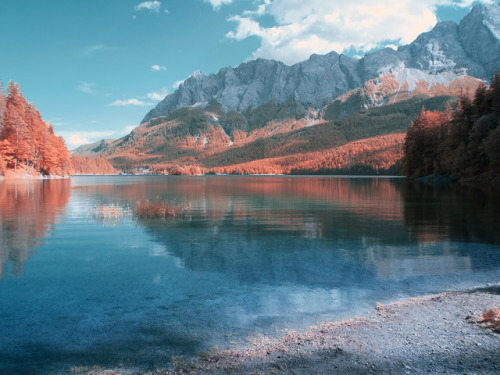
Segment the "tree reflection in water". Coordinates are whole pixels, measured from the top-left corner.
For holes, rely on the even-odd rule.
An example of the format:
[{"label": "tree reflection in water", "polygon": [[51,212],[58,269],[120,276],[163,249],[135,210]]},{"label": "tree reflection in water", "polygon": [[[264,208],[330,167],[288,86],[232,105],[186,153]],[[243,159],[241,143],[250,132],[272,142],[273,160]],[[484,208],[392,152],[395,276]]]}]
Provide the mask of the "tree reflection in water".
[{"label": "tree reflection in water", "polygon": [[0,279],[4,277],[8,262],[12,265],[11,271],[13,275],[19,276],[23,274],[23,264],[33,253],[33,249],[39,246],[44,238],[54,226],[56,219],[68,202],[71,190],[71,184],[69,179],[59,179],[55,180],[9,180],[0,182]]}]

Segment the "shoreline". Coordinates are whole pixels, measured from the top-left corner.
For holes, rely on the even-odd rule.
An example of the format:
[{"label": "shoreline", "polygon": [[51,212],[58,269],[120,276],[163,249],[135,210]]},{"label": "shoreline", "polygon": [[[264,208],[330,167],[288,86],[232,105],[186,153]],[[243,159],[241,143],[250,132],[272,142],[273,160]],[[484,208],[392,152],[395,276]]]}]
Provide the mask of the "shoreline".
[{"label": "shoreline", "polygon": [[175,369],[167,374],[286,374],[290,373],[299,374],[368,374],[432,373],[449,374],[496,374],[500,373],[500,334],[478,323],[484,310],[500,309],[500,284],[492,286],[461,291],[450,291],[383,305],[377,304],[374,315],[331,322],[309,328],[301,332],[292,332],[278,339],[263,339],[252,348],[223,351],[209,355],[199,360],[175,363]]},{"label": "shoreline", "polygon": [[483,310],[500,309],[500,283],[489,286],[457,291],[450,291],[413,298],[384,305],[376,304],[372,315],[328,322],[299,331],[293,331],[279,338],[260,337],[251,347],[218,351],[216,347],[201,354],[199,359],[172,358],[172,364],[167,368],[153,370],[116,368],[112,369],[78,367],[71,370],[70,374],[107,375],[117,374],[126,375],[144,374],[153,375],[208,374],[212,375],[233,374],[304,374],[419,374],[424,373],[447,374],[500,374],[500,334],[479,321],[483,318]]}]

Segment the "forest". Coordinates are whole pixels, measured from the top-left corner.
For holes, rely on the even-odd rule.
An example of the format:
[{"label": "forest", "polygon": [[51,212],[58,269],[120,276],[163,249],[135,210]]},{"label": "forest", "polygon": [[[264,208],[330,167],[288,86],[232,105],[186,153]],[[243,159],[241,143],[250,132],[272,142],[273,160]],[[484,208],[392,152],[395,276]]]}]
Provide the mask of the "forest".
[{"label": "forest", "polygon": [[422,110],[408,130],[403,147],[404,155],[402,166],[404,173],[410,178],[420,178],[428,176],[445,176],[450,179],[465,183],[483,183],[498,184],[500,180],[500,72],[493,78],[490,87],[483,85],[478,88],[472,97],[464,94],[459,97],[457,109],[453,111],[449,108],[442,112]]},{"label": "forest", "polygon": [[111,175],[118,174],[118,171],[110,164],[108,160],[102,157],[95,157],[95,158],[73,155],[71,159],[71,175]]},{"label": "forest", "polygon": [[45,122],[33,104],[27,102],[22,93],[18,84],[10,82],[5,96],[0,85],[0,175],[53,175],[64,176],[70,174],[71,156],[65,145],[64,140],[54,134],[53,127]]},{"label": "forest", "polygon": [[428,97],[422,94],[406,100],[380,107],[364,109],[330,121],[319,119],[314,121],[304,116],[293,100],[278,104],[271,102],[263,107],[246,111],[244,115],[231,112],[225,114],[217,102],[205,107],[183,108],[174,111],[167,117],[157,118],[141,125],[101,155],[108,157],[114,166],[130,172],[139,167],[145,167],[154,173],[165,174],[202,174],[206,173],[253,174],[401,174],[400,161],[403,155],[402,147],[407,129],[418,116],[423,106],[426,110],[443,111],[449,106],[456,107],[457,97],[451,96]]},{"label": "forest", "polygon": [[55,136],[52,125],[47,124],[33,104],[29,103],[24,97],[18,84],[10,82],[7,89],[7,94],[5,96],[0,82],[0,176],[37,176],[41,175],[48,176],[66,176],[72,174],[113,174],[117,173],[107,160],[100,158],[95,159],[80,157],[72,158],[62,137]]}]

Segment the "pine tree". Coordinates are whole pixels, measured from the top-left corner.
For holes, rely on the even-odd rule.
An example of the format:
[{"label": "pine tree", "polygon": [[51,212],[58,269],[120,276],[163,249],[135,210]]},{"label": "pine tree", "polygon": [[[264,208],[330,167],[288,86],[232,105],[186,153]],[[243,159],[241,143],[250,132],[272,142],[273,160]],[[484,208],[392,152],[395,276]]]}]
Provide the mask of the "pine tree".
[{"label": "pine tree", "polygon": [[2,83],[0,80],[0,134],[3,124],[4,117],[5,111],[5,98]]},{"label": "pine tree", "polygon": [[27,140],[28,136],[28,127],[24,120],[25,118],[25,106],[27,103],[22,95],[18,85],[10,82],[6,102],[4,118],[0,136],[0,140],[4,140],[7,139],[12,147],[11,154],[5,155],[11,157],[14,164],[14,170],[16,173],[18,165],[28,156],[28,144]]},{"label": "pine tree", "polygon": [[423,107],[417,119],[412,124],[408,130],[405,141],[404,146],[405,157],[403,161],[403,169],[406,174],[411,177],[422,177],[433,173],[436,169],[438,150],[440,144],[445,136],[445,128],[447,120],[447,114],[443,113],[427,111]]}]

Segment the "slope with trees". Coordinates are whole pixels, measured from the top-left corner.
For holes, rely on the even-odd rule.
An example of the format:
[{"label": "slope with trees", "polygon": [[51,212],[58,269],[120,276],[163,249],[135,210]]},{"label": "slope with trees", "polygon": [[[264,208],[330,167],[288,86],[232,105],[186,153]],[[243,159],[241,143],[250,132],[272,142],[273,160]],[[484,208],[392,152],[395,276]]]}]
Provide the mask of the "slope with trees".
[{"label": "slope with trees", "polygon": [[110,164],[108,160],[102,157],[89,157],[83,156],[73,155],[71,159],[71,175],[113,175],[118,174],[118,171]]},{"label": "slope with trees", "polygon": [[493,78],[490,87],[483,85],[476,90],[473,99],[463,94],[459,99],[456,111],[434,112],[423,109],[408,131],[404,146],[403,170],[409,178],[418,178],[434,174],[450,176],[452,179],[464,182],[486,182],[496,184],[500,182],[500,72]]},{"label": "slope with trees", "polygon": [[52,126],[43,121],[40,114],[32,104],[26,101],[18,84],[10,82],[5,96],[0,87],[0,174],[8,176],[13,175],[55,175],[64,176],[70,174],[71,157],[62,138],[55,135]]},{"label": "slope with trees", "polygon": [[[225,114],[216,103],[206,107],[184,108],[172,112],[169,116],[152,120],[134,129],[130,135],[111,143],[94,155],[107,158],[116,168],[128,170],[144,166],[158,173],[180,174],[205,173],[261,173],[265,174],[286,173],[345,173],[349,170],[353,173],[399,173],[398,161],[402,156],[403,134],[417,117],[422,107],[431,110],[444,110],[447,104],[456,100],[454,96],[440,96],[436,97],[416,96],[410,99],[381,107],[365,109],[327,122],[315,122],[303,117],[298,119],[291,116],[289,109],[297,104],[290,100],[285,107],[271,103],[265,108],[258,108],[247,112],[249,119],[236,113]],[[378,161],[376,155],[384,160]]]}]

